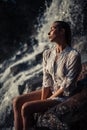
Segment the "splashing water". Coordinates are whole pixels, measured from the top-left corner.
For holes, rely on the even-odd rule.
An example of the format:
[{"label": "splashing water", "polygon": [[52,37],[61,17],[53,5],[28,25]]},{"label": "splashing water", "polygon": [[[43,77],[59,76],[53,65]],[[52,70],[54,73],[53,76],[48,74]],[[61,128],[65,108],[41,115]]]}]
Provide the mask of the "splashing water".
[{"label": "splashing water", "polygon": [[72,32],[72,46],[75,48],[81,53],[82,57],[82,62],[86,62],[87,50],[86,51],[87,46],[86,42],[87,40],[86,36],[84,34],[84,26],[83,28],[84,23],[83,22],[84,16],[83,12],[84,6],[86,3],[84,2],[80,2],[79,4],[79,1],[65,0],[66,1],[62,0],[63,1],[59,0],[53,0],[53,1],[51,5],[49,9],[48,7],[44,15],[40,21],[39,19],[39,24],[40,24],[39,26],[43,25],[42,26],[41,28],[38,28],[38,34],[37,39],[39,42],[39,46],[41,46],[41,47],[45,45],[48,46],[46,45],[51,46],[47,43],[49,43],[47,35],[50,28],[50,26],[54,21],[61,20],[67,21],[71,26]]}]

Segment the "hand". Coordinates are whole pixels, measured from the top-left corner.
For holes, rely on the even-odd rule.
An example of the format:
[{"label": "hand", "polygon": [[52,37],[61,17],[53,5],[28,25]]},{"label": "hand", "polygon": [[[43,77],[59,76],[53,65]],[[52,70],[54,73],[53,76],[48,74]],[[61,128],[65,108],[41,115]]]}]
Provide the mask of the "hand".
[{"label": "hand", "polygon": [[47,100],[52,100],[52,97],[48,97],[50,98],[47,98]]}]

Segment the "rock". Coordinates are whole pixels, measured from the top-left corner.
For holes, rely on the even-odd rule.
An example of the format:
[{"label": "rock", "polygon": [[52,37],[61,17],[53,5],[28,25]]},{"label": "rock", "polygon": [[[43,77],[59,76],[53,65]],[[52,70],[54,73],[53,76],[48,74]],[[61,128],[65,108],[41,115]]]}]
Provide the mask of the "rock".
[{"label": "rock", "polygon": [[83,130],[81,129],[85,130],[85,128],[87,121],[87,75],[86,77],[87,73],[87,64],[83,64],[82,69],[83,67],[81,74],[79,78],[78,86],[79,84],[78,88],[77,86],[76,94],[64,102],[59,104],[45,112],[44,114],[40,114],[38,117],[37,122],[37,126],[40,127],[47,127],[52,130],[79,130]]},{"label": "rock", "polygon": [[28,63],[21,63],[19,64],[14,66],[10,68],[11,72],[14,76],[18,74],[20,72],[28,69],[29,67]]},{"label": "rock", "polygon": [[[71,128],[72,130],[72,126],[74,126],[77,122],[80,126],[81,124],[81,122],[84,123],[83,121],[86,121],[87,117],[87,88],[84,88],[82,91],[72,97],[68,100],[52,108],[42,115],[39,116],[37,123],[38,126],[43,127],[47,127],[53,130],[55,129],[56,130],[65,130],[66,127],[67,130]],[[60,126],[61,124],[61,128]],[[74,128],[75,130],[75,127]]]},{"label": "rock", "polygon": [[43,52],[39,53],[39,54],[35,56],[35,58],[38,63],[42,63],[42,56]]}]

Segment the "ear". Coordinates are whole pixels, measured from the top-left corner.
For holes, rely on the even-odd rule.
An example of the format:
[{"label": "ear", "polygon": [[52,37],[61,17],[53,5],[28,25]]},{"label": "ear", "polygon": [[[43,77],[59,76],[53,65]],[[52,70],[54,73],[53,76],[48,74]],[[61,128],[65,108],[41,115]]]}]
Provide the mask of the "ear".
[{"label": "ear", "polygon": [[61,30],[61,34],[65,34],[65,29],[63,27]]}]

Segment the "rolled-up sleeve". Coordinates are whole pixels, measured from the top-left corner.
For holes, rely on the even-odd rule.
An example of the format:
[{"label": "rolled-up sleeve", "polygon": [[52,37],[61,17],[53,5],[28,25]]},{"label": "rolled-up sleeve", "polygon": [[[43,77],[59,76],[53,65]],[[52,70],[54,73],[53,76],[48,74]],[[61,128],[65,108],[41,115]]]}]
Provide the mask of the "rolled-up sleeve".
[{"label": "rolled-up sleeve", "polygon": [[[81,58],[79,53],[75,54],[77,55],[71,55],[68,61],[68,68],[67,66],[68,70],[67,68],[67,74],[66,74],[64,79],[61,85],[61,88],[64,88],[64,91],[68,91],[66,90],[69,89],[70,86],[74,86],[72,84],[76,83],[76,81],[80,73],[82,68],[81,63]],[[72,89],[72,88],[71,87],[71,89]]]},{"label": "rolled-up sleeve", "polygon": [[48,71],[47,70],[47,52],[46,50],[43,54],[43,85],[41,86],[46,87],[51,87],[53,84],[52,78]]}]

